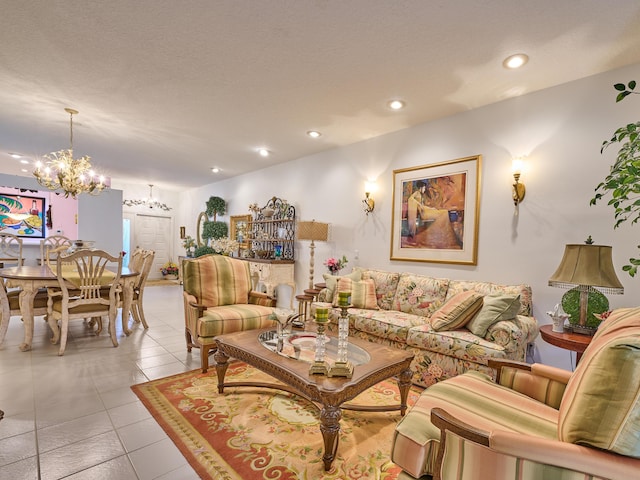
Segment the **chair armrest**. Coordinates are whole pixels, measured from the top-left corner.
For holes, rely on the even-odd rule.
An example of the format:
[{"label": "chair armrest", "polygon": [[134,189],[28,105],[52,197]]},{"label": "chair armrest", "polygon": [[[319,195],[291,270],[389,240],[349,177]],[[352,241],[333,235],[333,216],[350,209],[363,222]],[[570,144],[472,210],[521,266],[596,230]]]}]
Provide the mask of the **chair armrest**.
[{"label": "chair armrest", "polygon": [[188,302],[189,307],[196,309],[198,318],[203,316],[204,312],[207,308],[206,305],[190,301],[191,302]]},{"label": "chair armrest", "polygon": [[276,307],[276,299],[264,293],[256,291],[250,291],[249,296],[249,304],[255,304],[270,307]]},{"label": "chair armrest", "polygon": [[504,360],[489,359],[488,365],[497,370],[496,383],[528,396],[558,410],[566,387],[571,376],[571,372],[551,366],[540,364],[529,364]]},{"label": "chair armrest", "polygon": [[[431,412],[431,422],[441,430],[441,437],[434,474],[434,480],[447,479],[452,472],[443,472],[443,468],[449,468],[443,457],[451,452],[445,450],[447,435],[453,434],[468,442],[489,448],[493,455],[509,457],[511,461],[504,462],[505,465],[523,465],[522,461],[551,466],[566,470],[580,472],[590,476],[615,479],[624,479],[635,478],[640,468],[640,459],[628,457],[586,446],[569,443],[551,439],[496,429],[490,432],[478,429],[457,419],[441,408],[434,408]],[[471,463],[467,465],[456,464],[456,468],[473,469],[482,478],[482,465]],[[546,474],[544,469],[538,469],[539,475],[532,475],[535,479],[550,478],[541,476]],[[501,478],[514,478],[515,472],[505,471]],[[450,450],[458,448],[467,449],[456,445],[454,438]],[[471,462],[473,462],[473,455],[469,455]]]}]

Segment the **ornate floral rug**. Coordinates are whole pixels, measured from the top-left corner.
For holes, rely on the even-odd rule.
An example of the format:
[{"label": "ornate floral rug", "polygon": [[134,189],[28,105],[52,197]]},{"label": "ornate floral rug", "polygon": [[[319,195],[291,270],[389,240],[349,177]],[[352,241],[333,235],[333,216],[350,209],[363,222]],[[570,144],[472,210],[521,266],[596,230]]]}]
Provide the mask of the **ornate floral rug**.
[{"label": "ornate floral rug", "polygon": [[[390,461],[391,442],[395,426],[401,417],[398,411],[379,413],[343,410],[337,456],[330,472],[324,472],[322,459],[323,451],[322,436],[319,429],[319,413],[314,406],[297,396],[276,390],[248,387],[226,388],[224,394],[218,394],[216,373],[214,368],[204,375],[198,370],[136,385],[131,387],[200,476],[205,479],[268,479],[289,480],[370,479],[395,480],[401,470]],[[379,405],[400,403],[396,382],[391,380],[376,385],[359,396],[352,403]],[[274,382],[273,378],[241,362],[234,362],[229,365],[225,380],[231,381],[243,380]],[[411,388],[409,404],[414,405],[420,390]]]}]

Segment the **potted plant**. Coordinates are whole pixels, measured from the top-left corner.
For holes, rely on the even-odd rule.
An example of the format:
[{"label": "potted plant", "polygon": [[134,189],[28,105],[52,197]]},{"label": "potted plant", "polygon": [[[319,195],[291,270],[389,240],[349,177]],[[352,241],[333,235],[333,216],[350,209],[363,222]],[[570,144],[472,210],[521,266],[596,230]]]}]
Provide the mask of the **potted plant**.
[{"label": "potted plant", "polygon": [[194,253],[193,252],[196,246],[196,241],[190,236],[186,236],[183,241],[183,246],[185,249],[187,257],[193,257]]},{"label": "potted plant", "polygon": [[[611,195],[608,205],[614,206],[614,229],[630,219],[632,225],[640,220],[640,203],[637,198],[640,193],[640,121],[618,128],[610,139],[603,142],[601,149],[601,153],[611,145],[616,144],[620,146],[616,159],[604,181],[595,188],[596,194],[589,204],[594,205],[607,194]],[[620,83],[613,85],[617,92],[616,103],[630,95],[640,93],[634,91],[636,87],[636,81],[631,81],[627,85]],[[630,258],[630,264],[623,266],[623,271],[634,277],[640,264],[640,258]]]},{"label": "potted plant", "polygon": [[206,213],[208,217],[213,217],[214,221],[217,220],[217,215],[224,215],[226,211],[226,202],[220,197],[216,197],[212,196],[206,203]]},{"label": "potted plant", "polygon": [[179,269],[177,264],[171,261],[168,261],[160,268],[163,278],[167,280],[172,279],[178,279]]}]

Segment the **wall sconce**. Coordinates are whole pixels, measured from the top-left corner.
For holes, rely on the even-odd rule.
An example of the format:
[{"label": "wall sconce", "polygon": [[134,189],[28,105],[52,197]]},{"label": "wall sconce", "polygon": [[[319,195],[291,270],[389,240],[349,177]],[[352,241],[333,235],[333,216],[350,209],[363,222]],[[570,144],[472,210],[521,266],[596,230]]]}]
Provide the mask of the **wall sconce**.
[{"label": "wall sconce", "polygon": [[514,203],[516,207],[524,200],[526,191],[525,185],[519,181],[521,175],[524,162],[523,157],[518,157],[512,159],[512,169],[514,180],[512,192],[512,196]]},{"label": "wall sconce", "polygon": [[371,194],[376,188],[375,182],[365,182],[365,199],[363,199],[364,210],[367,215],[374,211],[375,206],[375,202],[371,195]]}]

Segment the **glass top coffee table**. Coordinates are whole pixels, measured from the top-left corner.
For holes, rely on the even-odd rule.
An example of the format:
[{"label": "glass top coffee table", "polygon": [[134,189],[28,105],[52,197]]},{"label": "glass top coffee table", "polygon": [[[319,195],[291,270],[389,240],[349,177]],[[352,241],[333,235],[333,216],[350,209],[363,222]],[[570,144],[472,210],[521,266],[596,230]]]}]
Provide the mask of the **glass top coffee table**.
[{"label": "glass top coffee table", "polygon": [[[323,457],[324,469],[329,470],[337,452],[342,408],[367,412],[399,410],[402,416],[406,413],[411,376],[410,364],[414,356],[412,353],[359,339],[350,337],[349,359],[354,365],[352,378],[309,375],[309,369],[313,354],[309,357],[302,347],[311,348],[311,336],[290,339],[291,348],[284,349],[285,341],[280,349],[272,329],[262,329],[227,334],[216,337],[217,347],[215,358],[219,393],[223,393],[225,387],[249,386],[279,389],[301,396],[320,409],[320,426],[325,448]],[[391,377],[397,377],[401,404],[385,406],[374,406],[352,405],[347,403],[372,386]],[[224,382],[229,358],[236,358],[270,375],[283,383],[247,382]],[[338,342],[331,338],[326,351],[331,352],[331,341]]]}]

